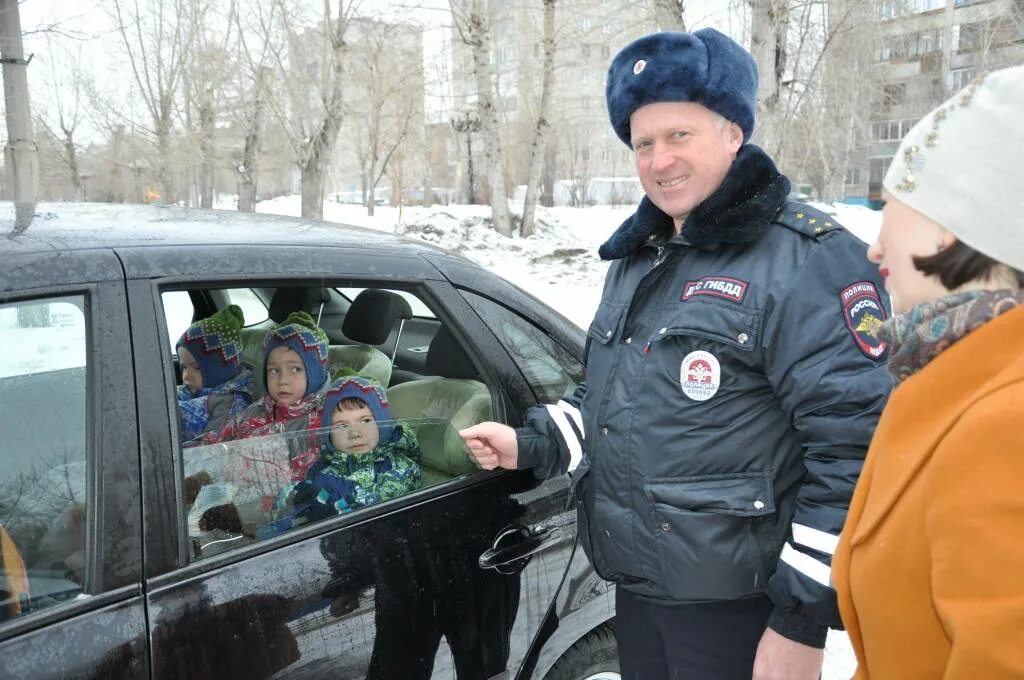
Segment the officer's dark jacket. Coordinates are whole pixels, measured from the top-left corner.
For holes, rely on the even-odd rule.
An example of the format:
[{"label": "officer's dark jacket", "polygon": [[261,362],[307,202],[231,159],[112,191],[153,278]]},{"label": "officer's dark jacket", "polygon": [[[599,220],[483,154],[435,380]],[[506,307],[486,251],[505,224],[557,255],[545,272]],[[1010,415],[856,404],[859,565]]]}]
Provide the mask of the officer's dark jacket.
[{"label": "officer's dark jacket", "polygon": [[581,541],[600,575],[638,594],[660,601],[683,602],[737,599],[767,592],[777,606],[768,624],[783,635],[809,644],[824,645],[825,626],[840,627],[829,564],[871,436],[891,386],[883,344],[870,333],[889,313],[879,296],[878,270],[865,259],[866,246],[826,214],[786,199],[790,183],[759,148],[744,145],[721,187],[692,212],[676,236],[670,218],[646,199],[600,250],[603,258],[613,260],[587,341],[586,382],[562,403],[531,409],[518,433],[520,465],[545,478],[572,469]]}]

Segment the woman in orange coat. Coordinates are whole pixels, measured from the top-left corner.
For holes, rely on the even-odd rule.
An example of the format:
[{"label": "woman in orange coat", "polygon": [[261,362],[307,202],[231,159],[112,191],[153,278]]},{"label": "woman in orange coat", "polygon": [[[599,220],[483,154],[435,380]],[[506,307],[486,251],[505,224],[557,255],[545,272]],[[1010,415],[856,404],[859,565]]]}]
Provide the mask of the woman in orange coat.
[{"label": "woman in orange coat", "polygon": [[880,235],[867,254],[881,268],[896,314],[880,331],[889,344],[889,363],[896,385],[876,430],[832,566],[841,612],[859,662],[857,679],[967,678],[977,680],[1024,677],[1024,273],[1024,80],[1024,66],[993,73],[965,89],[918,123],[903,141],[884,180],[886,203]]}]

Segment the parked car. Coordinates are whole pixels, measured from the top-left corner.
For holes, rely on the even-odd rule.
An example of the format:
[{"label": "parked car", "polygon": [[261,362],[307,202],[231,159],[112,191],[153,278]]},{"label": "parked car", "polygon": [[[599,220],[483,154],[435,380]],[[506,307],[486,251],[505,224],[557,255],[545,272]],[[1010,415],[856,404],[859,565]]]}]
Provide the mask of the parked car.
[{"label": "parked car", "polygon": [[[540,302],[460,256],[390,234],[293,218],[152,206],[40,205],[37,221],[22,233],[13,232],[13,206],[0,205],[5,265],[0,280],[0,677],[203,678],[549,678],[556,680],[617,677],[612,593],[576,548],[575,521],[565,477],[540,482],[528,471],[482,471],[474,465],[455,431],[485,418],[516,424],[528,406],[556,401],[582,377],[583,333]],[[188,324],[234,303],[246,310],[243,357],[259,371],[261,341],[269,328],[297,309],[309,312],[329,335],[331,372],[361,374],[385,384],[395,418],[416,430],[421,449],[422,484],[408,494],[274,534],[262,531],[285,477],[236,474],[238,461],[272,461],[296,434],[199,447],[183,446],[174,396],[181,379],[173,342]],[[62,322],[46,329],[22,328],[22,309],[61,309]]]}]

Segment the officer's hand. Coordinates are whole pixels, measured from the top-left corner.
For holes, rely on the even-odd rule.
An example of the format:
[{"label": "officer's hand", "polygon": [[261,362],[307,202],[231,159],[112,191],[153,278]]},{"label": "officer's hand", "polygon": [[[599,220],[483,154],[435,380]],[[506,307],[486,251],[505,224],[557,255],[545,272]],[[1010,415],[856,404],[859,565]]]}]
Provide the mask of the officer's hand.
[{"label": "officer's hand", "polygon": [[784,637],[770,628],[767,628],[761,639],[757,649],[753,672],[753,680],[819,680],[823,662],[824,650],[802,644]]},{"label": "officer's hand", "polygon": [[506,425],[494,422],[485,422],[459,431],[459,435],[463,438],[471,454],[482,468],[489,470],[498,467],[509,469],[517,469],[518,455],[518,446],[514,430]]}]

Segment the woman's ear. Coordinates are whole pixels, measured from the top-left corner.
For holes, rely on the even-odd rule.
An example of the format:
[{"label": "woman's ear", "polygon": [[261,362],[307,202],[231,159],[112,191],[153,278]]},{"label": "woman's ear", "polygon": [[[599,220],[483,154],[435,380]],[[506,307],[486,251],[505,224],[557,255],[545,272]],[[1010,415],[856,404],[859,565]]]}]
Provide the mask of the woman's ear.
[{"label": "woman's ear", "polygon": [[954,234],[944,228],[940,227],[940,231],[938,236],[936,252],[941,252],[954,245],[958,240]]}]

